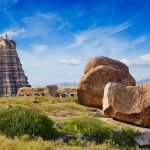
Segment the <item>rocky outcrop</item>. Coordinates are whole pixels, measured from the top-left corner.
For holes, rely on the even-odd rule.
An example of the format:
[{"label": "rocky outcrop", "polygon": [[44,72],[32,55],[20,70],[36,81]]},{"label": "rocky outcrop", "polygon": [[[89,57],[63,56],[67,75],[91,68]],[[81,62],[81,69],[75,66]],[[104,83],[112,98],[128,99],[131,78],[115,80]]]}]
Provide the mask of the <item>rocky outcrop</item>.
[{"label": "rocky outcrop", "polygon": [[16,44],[13,40],[9,40],[6,35],[6,39],[0,38],[0,96],[14,96],[16,95],[19,88],[24,87],[28,87],[31,85],[29,85],[27,77],[26,77],[21,65],[20,60],[17,53],[16,48]]},{"label": "rocky outcrop", "polygon": [[117,119],[120,120],[132,123],[143,126],[149,126],[150,128],[150,83],[145,84],[138,86],[127,86],[117,83],[108,83],[105,88],[104,92],[103,103],[103,107],[104,115],[108,117],[112,117]]},{"label": "rocky outcrop", "polygon": [[134,86],[136,84],[134,78],[130,75],[128,67],[124,64],[116,60],[111,59],[107,57],[95,57],[89,61],[85,67],[84,72],[84,74],[77,89],[78,99],[80,103],[88,106],[101,107],[102,107],[102,102],[104,89],[105,85],[109,82],[117,82],[121,83],[125,85],[132,85]]}]

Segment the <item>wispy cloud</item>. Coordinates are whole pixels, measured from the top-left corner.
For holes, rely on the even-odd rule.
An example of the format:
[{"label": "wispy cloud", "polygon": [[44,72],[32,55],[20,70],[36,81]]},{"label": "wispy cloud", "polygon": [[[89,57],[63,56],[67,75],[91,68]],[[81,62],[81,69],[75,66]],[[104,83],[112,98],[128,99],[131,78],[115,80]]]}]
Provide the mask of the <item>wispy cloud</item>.
[{"label": "wispy cloud", "polygon": [[129,66],[130,71],[133,76],[134,76],[137,81],[140,80],[145,79],[150,77],[150,53],[145,53],[147,54],[143,54],[140,56],[136,56],[136,57],[131,59],[127,58],[128,59],[122,59],[121,61]]},{"label": "wispy cloud", "polygon": [[15,29],[7,29],[2,33],[0,33],[0,36],[5,36],[6,34],[6,32],[9,37],[10,38],[11,38],[15,37],[20,36],[20,35],[25,33],[25,29],[23,28],[19,28]]},{"label": "wispy cloud", "polygon": [[150,68],[150,53],[146,53],[148,54],[144,54],[140,56],[135,59],[129,60],[131,59],[122,59],[121,61],[130,66],[138,67],[141,66],[149,66]]},{"label": "wispy cloud", "polygon": [[50,13],[37,13],[32,16],[28,16],[23,18],[22,21],[25,28],[27,32],[25,33],[27,34],[23,35],[29,38],[35,37],[40,35],[40,37],[44,36],[45,37],[55,34],[60,31],[67,27],[68,29],[70,26],[69,22],[68,22],[58,14],[57,13],[53,13],[49,12]]},{"label": "wispy cloud", "polygon": [[74,58],[70,59],[64,59],[60,61],[60,64],[71,65],[80,65],[82,60],[81,58]]},{"label": "wispy cloud", "polygon": [[39,54],[47,52],[49,50],[48,46],[43,44],[44,45],[35,45],[32,47],[32,51],[37,54]]},{"label": "wispy cloud", "polygon": [[130,26],[131,28],[131,23],[127,22],[121,24],[120,25],[108,27],[99,27],[92,29],[87,30],[77,34],[74,34],[74,39],[73,43],[65,47],[67,48],[70,49],[68,48],[73,48],[81,46],[85,43],[91,41],[89,42],[94,41],[98,39],[100,40],[104,38],[109,37],[116,34],[121,32],[129,28]]},{"label": "wispy cloud", "polygon": [[134,52],[136,49],[147,41],[147,37],[143,35],[132,39],[132,38],[127,37],[124,33],[126,31],[130,28],[132,27],[132,23],[131,23],[127,21],[127,22],[115,26],[101,27],[92,28],[82,32],[74,34],[74,40],[69,44],[65,47],[65,49],[72,52],[73,53],[79,52],[85,56],[89,58],[96,55],[105,55],[109,57],[115,57],[116,59],[124,53],[127,53],[129,50]]},{"label": "wispy cloud", "polygon": [[0,10],[6,10],[18,2],[18,0],[0,0]]}]

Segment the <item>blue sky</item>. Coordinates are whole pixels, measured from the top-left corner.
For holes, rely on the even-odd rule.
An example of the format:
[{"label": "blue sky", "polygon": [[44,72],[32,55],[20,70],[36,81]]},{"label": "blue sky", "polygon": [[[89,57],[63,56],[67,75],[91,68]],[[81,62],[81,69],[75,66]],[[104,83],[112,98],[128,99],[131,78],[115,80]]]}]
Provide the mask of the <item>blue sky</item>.
[{"label": "blue sky", "polygon": [[107,56],[122,61],[128,65],[133,76],[138,80],[150,77],[150,14],[150,0],[0,0],[0,35],[2,36],[7,32],[10,38],[14,39],[17,43],[17,48],[23,67],[31,85],[45,85],[67,81],[71,82],[75,81],[78,83],[83,73],[83,69],[87,61],[94,56]]}]

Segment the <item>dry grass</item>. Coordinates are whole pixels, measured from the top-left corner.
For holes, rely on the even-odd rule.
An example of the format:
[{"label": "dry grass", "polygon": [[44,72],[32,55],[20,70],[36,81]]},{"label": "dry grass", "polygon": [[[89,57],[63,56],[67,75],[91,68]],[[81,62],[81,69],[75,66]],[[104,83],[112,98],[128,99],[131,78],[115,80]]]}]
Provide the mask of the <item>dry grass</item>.
[{"label": "dry grass", "polygon": [[[0,105],[1,109],[3,109],[5,105],[13,105],[11,106],[16,107],[18,106],[30,108],[38,111],[42,113],[46,114],[51,117],[69,117],[81,115],[88,114],[92,114],[99,113],[98,109],[97,112],[92,112],[91,109],[85,106],[78,104],[76,98],[60,98],[42,97],[36,97],[30,96],[32,97],[16,97],[0,98]],[[38,98],[38,101],[34,101],[37,100]]]},{"label": "dry grass", "polygon": [[89,143],[88,147],[74,146],[70,146],[66,144],[61,142],[62,141],[43,141],[43,140],[39,138],[34,140],[29,140],[26,136],[21,138],[9,139],[4,136],[0,136],[0,150],[86,150],[116,150],[109,144],[105,144],[97,145],[93,143]]}]

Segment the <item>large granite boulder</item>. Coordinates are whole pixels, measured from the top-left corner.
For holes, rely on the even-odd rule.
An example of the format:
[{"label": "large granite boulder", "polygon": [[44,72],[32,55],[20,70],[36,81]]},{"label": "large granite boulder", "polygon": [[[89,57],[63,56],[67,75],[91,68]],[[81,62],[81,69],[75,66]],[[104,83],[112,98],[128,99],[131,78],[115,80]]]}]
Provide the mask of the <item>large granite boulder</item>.
[{"label": "large granite boulder", "polygon": [[105,88],[104,92],[103,103],[103,107],[104,115],[108,116],[106,117],[111,117],[116,118],[116,119],[143,126],[149,126],[150,128],[150,83],[142,84],[144,85],[134,86],[127,86],[117,83],[108,83]]},{"label": "large granite boulder", "polygon": [[78,99],[80,103],[88,106],[92,106],[101,108],[102,106],[102,102],[104,89],[105,85],[109,82],[117,82],[121,83],[125,85],[130,85],[134,86],[136,84],[134,78],[130,75],[128,67],[126,65],[119,61],[111,59],[107,57],[95,57],[89,61],[85,67],[84,72],[84,74],[77,89]]}]

